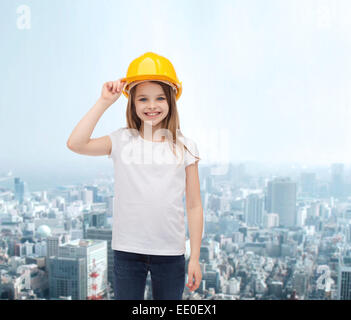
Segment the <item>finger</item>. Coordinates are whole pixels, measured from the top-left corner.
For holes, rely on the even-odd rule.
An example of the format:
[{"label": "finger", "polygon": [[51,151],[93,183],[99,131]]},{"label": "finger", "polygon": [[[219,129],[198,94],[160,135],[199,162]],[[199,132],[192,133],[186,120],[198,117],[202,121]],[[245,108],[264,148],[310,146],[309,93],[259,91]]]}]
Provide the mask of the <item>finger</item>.
[{"label": "finger", "polygon": [[116,84],[117,90],[115,90],[119,93],[121,91],[121,87],[119,79],[117,82],[116,80]]},{"label": "finger", "polygon": [[114,81],[111,83],[113,84],[113,88],[112,92],[113,94],[116,93],[117,88],[116,87],[116,82]]},{"label": "finger", "polygon": [[113,86],[112,82],[108,82],[108,88],[111,93],[111,90],[112,92]]},{"label": "finger", "polygon": [[193,291],[194,291],[199,287],[195,284],[194,284],[191,289]]},{"label": "finger", "polygon": [[193,282],[192,279],[189,279],[188,281],[188,285],[189,287],[193,286]]},{"label": "finger", "polygon": [[195,279],[195,287],[198,288],[201,282],[202,278],[201,276],[196,276]]},{"label": "finger", "polygon": [[126,84],[126,81],[122,81],[121,84],[121,90],[123,90]]},{"label": "finger", "polygon": [[122,85],[120,81],[118,84],[118,92],[120,92],[122,88]]},{"label": "finger", "polygon": [[195,282],[188,282],[190,290],[191,291],[195,291],[199,286],[200,281],[199,280],[196,276],[195,274]]},{"label": "finger", "polygon": [[122,92],[125,82],[120,81],[119,86],[119,92]]},{"label": "finger", "polygon": [[187,283],[187,286],[190,292],[191,291],[193,290],[193,287],[188,285]]}]

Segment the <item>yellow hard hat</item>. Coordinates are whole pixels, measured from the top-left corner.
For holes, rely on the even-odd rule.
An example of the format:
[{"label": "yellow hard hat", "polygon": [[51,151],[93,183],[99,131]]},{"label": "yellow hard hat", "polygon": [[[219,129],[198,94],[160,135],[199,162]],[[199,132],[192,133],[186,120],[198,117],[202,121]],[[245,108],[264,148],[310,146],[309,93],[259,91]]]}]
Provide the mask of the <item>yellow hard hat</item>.
[{"label": "yellow hard hat", "polygon": [[176,100],[178,100],[182,92],[182,83],[178,79],[174,68],[171,62],[166,58],[155,53],[151,52],[148,52],[133,60],[129,65],[126,77],[125,77],[120,80],[126,83],[122,92],[128,99],[131,88],[138,84],[142,82],[153,80],[160,81],[166,83],[172,87],[175,92],[176,96]]}]

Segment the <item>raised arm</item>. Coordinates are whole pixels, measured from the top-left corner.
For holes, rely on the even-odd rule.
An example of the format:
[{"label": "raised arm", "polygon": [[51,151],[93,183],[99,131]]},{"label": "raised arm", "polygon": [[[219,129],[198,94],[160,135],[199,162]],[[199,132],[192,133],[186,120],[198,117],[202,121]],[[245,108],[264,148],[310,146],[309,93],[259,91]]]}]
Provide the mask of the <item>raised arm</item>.
[{"label": "raised arm", "polygon": [[109,155],[111,152],[112,143],[108,135],[98,138],[91,138],[92,133],[98,121],[102,115],[120,96],[125,82],[121,82],[120,79],[113,82],[112,81],[104,83],[102,90],[101,96],[94,105],[82,119],[81,119],[72,132],[67,142],[67,147],[74,152],[81,154],[98,156],[99,155]]}]

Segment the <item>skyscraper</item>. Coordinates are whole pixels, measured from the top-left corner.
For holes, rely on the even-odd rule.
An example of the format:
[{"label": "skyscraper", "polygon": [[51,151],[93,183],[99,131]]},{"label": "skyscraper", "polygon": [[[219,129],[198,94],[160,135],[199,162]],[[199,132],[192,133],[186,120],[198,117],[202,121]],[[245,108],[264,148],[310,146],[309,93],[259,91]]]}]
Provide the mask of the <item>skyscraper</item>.
[{"label": "skyscraper", "polygon": [[289,178],[275,178],[268,189],[271,193],[267,198],[270,203],[267,207],[271,209],[267,213],[278,213],[279,217],[279,222],[281,226],[286,227],[292,227],[296,225],[296,183]]},{"label": "skyscraper", "polygon": [[110,283],[112,287],[114,282],[113,280],[114,275],[113,273],[114,259],[114,254],[111,246],[112,236],[112,229],[110,228],[103,228],[89,227],[87,230],[85,238],[88,239],[106,240],[107,242],[107,246],[108,268],[108,280]]},{"label": "skyscraper", "polygon": [[343,196],[344,186],[344,165],[341,163],[333,163],[331,167],[331,173],[330,190],[331,196],[336,197],[341,197]]},{"label": "skyscraper", "polygon": [[58,256],[58,248],[62,243],[62,237],[60,236],[49,236],[46,238],[47,246],[47,258],[49,258],[52,256]]},{"label": "skyscraper", "polygon": [[272,212],[271,208],[272,194],[272,181],[268,181],[267,184],[265,194],[265,209],[267,213],[271,213]]},{"label": "skyscraper", "polygon": [[264,200],[263,196],[256,194],[249,194],[245,201],[245,220],[248,226],[253,226],[262,227],[263,225],[264,204]]},{"label": "skyscraper", "polygon": [[351,300],[351,257],[347,256],[343,256],[339,258],[338,279],[338,300]]},{"label": "skyscraper", "polygon": [[23,203],[25,190],[25,184],[20,178],[16,177],[14,180],[14,190],[15,188],[14,196],[15,194],[15,199],[19,201],[19,203]]},{"label": "skyscraper", "polygon": [[[58,257],[53,256],[49,258],[49,263],[50,267],[49,272],[50,285],[54,287],[52,290],[50,286],[50,294],[53,298],[58,295],[70,295],[67,293],[72,292],[72,297],[75,295],[87,300],[87,297],[93,295],[93,287],[92,289],[93,279],[89,278],[90,270],[92,269],[94,259],[97,268],[98,276],[95,280],[97,287],[97,294],[105,295],[107,287],[107,241],[100,240],[77,239],[58,246]],[[78,279],[79,276],[79,283],[74,282]],[[84,262],[79,259],[83,258]],[[82,267],[85,270],[81,271]]]},{"label": "skyscraper", "polygon": [[74,257],[76,258],[63,257],[51,256],[48,261],[49,281],[50,298],[70,297],[74,300],[85,300],[87,291],[87,282],[86,259],[82,258]]},{"label": "skyscraper", "polygon": [[309,196],[311,197],[315,195],[316,187],[316,175],[315,173],[311,173],[305,172],[307,173],[301,173],[300,179],[301,193],[304,196]]}]

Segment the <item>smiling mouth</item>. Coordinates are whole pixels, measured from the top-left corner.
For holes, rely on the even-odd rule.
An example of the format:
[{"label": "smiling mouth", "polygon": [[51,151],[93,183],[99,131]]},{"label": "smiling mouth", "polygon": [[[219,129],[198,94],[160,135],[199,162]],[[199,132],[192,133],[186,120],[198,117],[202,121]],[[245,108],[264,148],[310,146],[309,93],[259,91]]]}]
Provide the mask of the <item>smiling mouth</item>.
[{"label": "smiling mouth", "polygon": [[160,112],[156,112],[152,113],[144,113],[147,117],[152,118],[154,118],[160,115],[162,113]]}]

